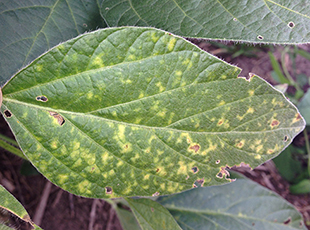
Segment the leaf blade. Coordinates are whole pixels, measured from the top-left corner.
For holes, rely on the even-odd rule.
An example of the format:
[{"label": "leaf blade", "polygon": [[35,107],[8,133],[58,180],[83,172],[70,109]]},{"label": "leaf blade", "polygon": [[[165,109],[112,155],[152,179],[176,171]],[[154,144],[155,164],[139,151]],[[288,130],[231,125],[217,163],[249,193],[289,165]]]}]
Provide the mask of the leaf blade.
[{"label": "leaf blade", "polygon": [[249,81],[237,77],[240,70],[204,52],[183,39],[162,31],[148,28],[135,28],[125,27],[101,30],[80,36],[56,47],[38,59],[22,71],[3,88],[4,101],[1,112],[8,110],[11,116],[5,116],[25,154],[39,170],[54,183],[73,193],[90,197],[142,196],[169,194],[191,188],[197,182],[202,183],[206,186],[225,183],[226,166],[232,166],[244,162],[254,167],[276,155],[291,142],[295,135],[303,129],[305,123],[295,107],[263,80],[255,76]]},{"label": "leaf blade", "polygon": [[266,1],[258,2],[254,0],[242,1],[199,1],[195,0],[187,1],[177,1],[173,0],[159,1],[151,0],[147,1],[135,0],[125,1],[117,0],[111,1],[101,0],[101,13],[110,26],[122,26],[126,25],[139,26],[148,26],[163,29],[184,37],[191,37],[204,38],[218,40],[227,40],[251,42],[258,43],[262,42],[273,43],[298,43],[309,42],[308,27],[310,20],[308,14],[310,5],[307,3],[297,3],[294,1]]}]

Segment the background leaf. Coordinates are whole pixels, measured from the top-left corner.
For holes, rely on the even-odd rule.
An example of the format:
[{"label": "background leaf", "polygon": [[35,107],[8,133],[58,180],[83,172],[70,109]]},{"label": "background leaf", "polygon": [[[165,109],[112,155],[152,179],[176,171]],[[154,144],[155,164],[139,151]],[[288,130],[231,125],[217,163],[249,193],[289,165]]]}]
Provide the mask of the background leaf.
[{"label": "background leaf", "polygon": [[[12,229],[12,226],[13,227],[19,229],[30,229],[42,229],[32,224],[28,214],[21,204],[1,185],[0,186],[0,198],[1,196],[0,203],[0,229]],[[7,228],[7,226],[11,227],[11,228]]]},{"label": "background leaf", "polygon": [[245,230],[250,229],[255,229],[260,230],[267,229],[280,230],[305,229],[301,215],[294,207],[278,195],[267,189],[247,179],[238,179],[235,182],[221,186],[202,188],[197,188],[178,194],[164,197],[160,197],[156,200],[169,210],[183,230],[226,229],[241,229]]},{"label": "background leaf", "polygon": [[117,214],[119,220],[123,229],[124,230],[141,230],[141,229],[134,215],[131,211],[126,210],[117,206],[115,207],[114,207]]},{"label": "background leaf", "polygon": [[41,173],[54,183],[75,194],[93,197],[145,196],[171,194],[191,188],[200,184],[204,186],[215,185],[228,182],[225,178],[226,168],[243,162],[255,167],[280,153],[304,127],[304,121],[294,106],[279,92],[259,77],[255,76],[249,81],[238,77],[239,69],[201,50],[184,39],[156,29],[125,27],[106,29],[83,35],[57,46],[39,58],[17,74],[3,89],[3,104],[1,110],[14,133],[19,144],[27,157]]},{"label": "background leaf", "polygon": [[310,10],[310,3],[308,0],[304,1],[284,0],[268,0],[264,1],[250,0],[239,1],[239,0],[228,1],[218,0],[164,0],[160,1],[156,0],[101,0],[101,12],[106,21],[109,26],[121,26],[125,25],[148,26],[159,28],[186,37],[196,37],[201,38],[253,42],[276,43],[304,43],[310,41],[310,17],[308,13]]},{"label": "background leaf", "polygon": [[99,27],[105,27],[105,24],[101,18],[99,11],[97,0],[47,0],[43,1],[37,0],[6,0],[0,2],[0,31],[2,31],[0,38],[0,86],[10,79],[16,72],[47,50],[56,45],[88,30],[93,30]]},{"label": "background leaf", "polygon": [[298,108],[300,112],[304,118],[308,126],[310,123],[310,90],[308,90],[304,95],[300,101],[298,105]]},{"label": "background leaf", "polygon": [[171,215],[168,210],[158,203],[152,200],[146,198],[136,199],[132,199],[128,198],[124,200],[126,200],[130,206],[131,209],[140,225],[142,230],[155,230],[159,229],[174,230],[181,230],[181,229],[178,225],[175,220]]}]

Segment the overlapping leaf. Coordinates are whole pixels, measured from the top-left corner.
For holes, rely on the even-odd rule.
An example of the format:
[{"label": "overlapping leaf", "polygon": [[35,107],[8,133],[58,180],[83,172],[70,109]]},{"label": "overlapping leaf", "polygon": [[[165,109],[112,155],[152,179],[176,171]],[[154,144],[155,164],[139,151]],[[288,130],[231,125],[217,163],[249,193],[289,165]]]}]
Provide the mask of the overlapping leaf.
[{"label": "overlapping leaf", "polygon": [[75,194],[93,197],[144,196],[169,194],[188,189],[198,184],[205,186],[225,183],[226,165],[230,166],[244,162],[254,167],[275,156],[287,146],[304,127],[304,121],[294,106],[285,99],[283,95],[259,77],[254,76],[250,81],[237,77],[240,70],[212,56],[181,38],[156,29],[123,27],[101,30],[80,36],[54,48],[21,71],[3,88],[3,104],[1,110],[13,131],[26,156],[38,169],[44,175],[54,183]]},{"label": "overlapping leaf", "polygon": [[44,52],[54,46],[88,30],[93,30],[105,26],[101,18],[96,0],[47,0],[43,1],[37,0],[10,0],[10,1],[0,1],[0,29],[1,33],[0,40],[0,86],[10,79],[17,71],[32,61]]},{"label": "overlapping leaf", "polygon": [[310,41],[310,17],[309,13],[310,9],[310,1],[278,0],[267,0],[263,1],[251,0],[239,1],[241,0],[205,0],[203,1],[197,0],[112,0],[101,0],[101,12],[109,26],[121,26],[125,25],[150,26],[166,30],[179,35],[187,37],[198,37],[203,38],[252,42],[283,43],[304,43]]},{"label": "overlapping leaf", "polygon": [[226,185],[206,188],[198,188],[174,195],[160,198],[156,200],[169,210],[183,230],[203,230],[208,229],[217,230],[228,229],[259,230],[266,229],[281,230],[306,229],[303,223],[301,214],[290,204],[282,198],[263,187],[247,179],[237,179],[237,181]]},{"label": "overlapping leaf", "polygon": [[32,223],[30,219],[28,214],[21,204],[8,192],[5,188],[0,185],[0,198],[1,196],[0,203],[0,229],[23,229],[27,230],[36,229],[42,229]]}]

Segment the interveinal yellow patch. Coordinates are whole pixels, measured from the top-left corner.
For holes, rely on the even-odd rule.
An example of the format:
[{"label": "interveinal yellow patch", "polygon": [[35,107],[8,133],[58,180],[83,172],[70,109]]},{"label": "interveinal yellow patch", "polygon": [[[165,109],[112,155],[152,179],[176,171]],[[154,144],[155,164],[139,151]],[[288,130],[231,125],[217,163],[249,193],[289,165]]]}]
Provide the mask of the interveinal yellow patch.
[{"label": "interveinal yellow patch", "polygon": [[253,96],[255,92],[255,90],[248,90],[248,92],[249,96]]},{"label": "interveinal yellow patch", "polygon": [[37,72],[38,72],[42,71],[43,67],[43,65],[41,64],[37,64],[35,67]]},{"label": "interveinal yellow patch", "polygon": [[163,92],[165,89],[165,87],[163,87],[161,82],[157,82],[155,85],[159,88],[159,92]]},{"label": "interveinal yellow patch", "polygon": [[149,180],[150,176],[150,174],[146,174],[145,176],[144,174],[144,180]]},{"label": "interveinal yellow patch", "polygon": [[177,76],[181,76],[183,72],[179,70],[178,70],[176,71],[175,72],[176,77]]},{"label": "interveinal yellow patch", "polygon": [[171,51],[174,49],[176,41],[176,38],[172,37],[168,43],[168,50]]},{"label": "interveinal yellow patch", "polygon": [[101,57],[100,56],[96,56],[93,60],[91,64],[94,66],[100,67],[104,67],[105,66]]},{"label": "interveinal yellow patch", "polygon": [[144,92],[140,92],[139,96],[138,97],[139,99],[144,98],[145,95]]},{"label": "interveinal yellow patch", "polygon": [[136,56],[131,54],[131,55],[128,56],[128,60],[133,60],[131,61],[136,60]]},{"label": "interveinal yellow patch", "polygon": [[124,163],[123,161],[118,161],[116,165],[118,167],[122,166]]},{"label": "interveinal yellow patch", "polygon": [[155,32],[151,32],[151,38],[154,43],[156,43],[160,37],[156,35],[158,34]]},{"label": "interveinal yellow patch", "polygon": [[260,158],[261,160],[261,155],[258,154],[254,156],[254,158],[259,160]]},{"label": "interveinal yellow patch", "polygon": [[123,125],[118,125],[118,138],[124,142],[125,142],[126,138],[125,137],[125,126]]},{"label": "interveinal yellow patch", "polygon": [[187,176],[188,171],[188,167],[186,163],[187,162],[181,161],[178,162],[179,168],[177,172],[177,174],[186,174]]},{"label": "interveinal yellow patch", "polygon": [[50,146],[51,146],[52,149],[57,149],[58,145],[57,146],[57,141],[55,140],[53,141],[52,141]]},{"label": "interveinal yellow patch", "polygon": [[245,142],[245,140],[243,139],[241,140],[238,142],[237,142],[235,146],[239,148],[242,148],[244,146]]},{"label": "interveinal yellow patch", "polygon": [[78,184],[78,188],[81,193],[84,193],[87,189],[90,184],[89,181],[85,180],[82,182],[81,182]]},{"label": "interveinal yellow patch", "polygon": [[209,145],[207,149],[206,149],[200,154],[205,155],[207,155],[209,152],[214,151],[217,149],[217,144],[215,143],[214,145],[211,140],[208,140]]},{"label": "interveinal yellow patch", "polygon": [[167,110],[165,107],[162,111],[157,113],[158,116],[164,118],[166,117]]},{"label": "interveinal yellow patch", "polygon": [[256,147],[256,152],[258,153],[263,149],[263,145],[260,145]]},{"label": "interveinal yellow patch", "polygon": [[219,106],[225,105],[227,103],[223,100],[219,102],[218,105]]},{"label": "interveinal yellow patch", "polygon": [[68,182],[68,175],[64,174],[59,174],[57,175],[58,181],[60,184],[64,184],[67,180]]}]

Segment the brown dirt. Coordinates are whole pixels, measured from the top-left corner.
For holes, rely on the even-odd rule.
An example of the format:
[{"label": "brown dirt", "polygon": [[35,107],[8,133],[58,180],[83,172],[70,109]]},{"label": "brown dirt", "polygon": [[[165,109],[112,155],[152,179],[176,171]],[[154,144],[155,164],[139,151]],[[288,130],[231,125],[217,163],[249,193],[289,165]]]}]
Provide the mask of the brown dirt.
[{"label": "brown dirt", "polygon": [[[48,199],[47,204],[44,209],[43,216],[39,219],[41,227],[46,230],[58,229],[59,230],[83,230],[87,229],[102,230],[118,230],[122,229],[114,211],[109,204],[102,200],[96,203],[94,223],[89,226],[92,220],[91,215],[92,206],[94,205],[95,199],[82,198],[71,194],[54,185],[52,185],[48,193]],[[0,183],[10,191],[24,206],[33,219],[38,212],[37,210],[43,197],[44,190],[49,183],[42,175],[26,176],[20,174],[20,170],[23,160],[1,149],[0,150]],[[252,179],[260,184],[282,196],[291,203],[303,214],[306,224],[309,224],[308,229],[310,229],[310,195],[294,195],[290,194],[288,189],[289,185],[278,173],[272,161],[269,161],[264,164],[251,171],[249,168],[243,167],[236,168],[237,171]],[[256,53],[256,58],[243,56],[233,59],[230,54],[221,53],[219,49],[204,41],[200,41],[193,39],[192,41],[200,47],[233,64],[243,69],[241,76],[248,76],[249,73],[255,73],[270,82],[273,83],[270,73],[272,69],[267,53],[263,48],[261,52]],[[298,56],[297,61],[297,69],[298,73],[303,73],[310,77],[310,62]],[[2,117],[0,115],[0,132],[10,137],[13,137],[9,128]],[[277,46],[274,53],[277,58],[280,58],[280,53],[283,47]],[[289,59],[287,57],[287,64],[289,71],[293,70]],[[310,46],[302,45],[301,48],[310,51]]]}]

